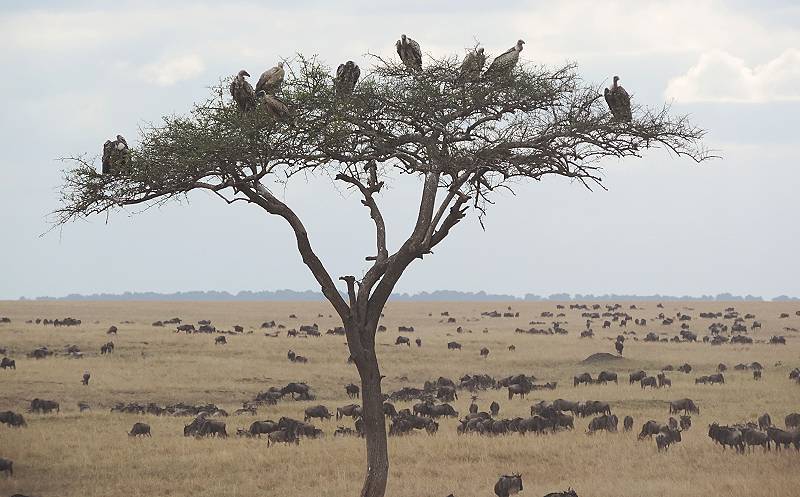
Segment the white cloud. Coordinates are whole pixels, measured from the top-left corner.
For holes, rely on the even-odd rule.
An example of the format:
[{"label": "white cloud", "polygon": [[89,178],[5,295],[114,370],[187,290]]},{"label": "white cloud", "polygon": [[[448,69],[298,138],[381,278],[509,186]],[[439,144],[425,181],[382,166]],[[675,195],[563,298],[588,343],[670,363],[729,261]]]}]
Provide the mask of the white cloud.
[{"label": "white cloud", "polygon": [[775,101],[800,101],[800,50],[791,48],[765,64],[749,67],[744,60],[725,51],[717,50],[706,52],[701,55],[698,62],[682,75],[671,79],[665,92],[667,97],[682,102],[742,102],[755,103]]},{"label": "white cloud", "polygon": [[143,80],[159,86],[170,86],[182,81],[193,78],[203,72],[205,68],[203,60],[196,54],[164,58],[157,62],[145,65],[140,69],[139,73]]}]

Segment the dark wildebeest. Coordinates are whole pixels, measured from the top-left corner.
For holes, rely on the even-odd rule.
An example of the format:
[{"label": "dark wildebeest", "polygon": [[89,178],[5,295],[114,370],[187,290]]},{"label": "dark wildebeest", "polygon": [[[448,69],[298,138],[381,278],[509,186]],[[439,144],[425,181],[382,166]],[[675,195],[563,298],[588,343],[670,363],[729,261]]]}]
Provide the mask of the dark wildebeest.
[{"label": "dark wildebeest", "polygon": [[624,417],[623,423],[624,431],[627,432],[631,430],[633,428],[634,420],[630,415],[628,415]]},{"label": "dark wildebeest", "polygon": [[617,373],[608,371],[602,371],[598,376],[596,382],[601,384],[605,384],[610,381],[613,381],[615,384],[618,383],[618,378]]},{"label": "dark wildebeest", "polygon": [[281,389],[281,394],[284,395],[291,393],[294,400],[299,398],[294,396],[298,394],[300,399],[306,399],[310,398],[310,388],[307,384],[303,383],[299,383],[291,382]]},{"label": "dark wildebeest", "polygon": [[270,420],[264,421],[254,421],[250,426],[248,432],[250,437],[256,437],[260,438],[261,434],[268,434],[279,430],[278,424]]},{"label": "dark wildebeest", "polygon": [[692,368],[688,363],[684,363],[683,365],[678,368],[678,371],[682,372],[687,374],[691,372]]},{"label": "dark wildebeest", "polygon": [[508,386],[508,399],[512,400],[514,395],[519,395],[523,400],[526,394],[530,393],[531,389],[531,384],[527,383],[522,383],[512,384]]},{"label": "dark wildebeest", "polygon": [[451,402],[458,399],[456,387],[451,385],[441,385],[437,390],[436,396],[440,401]]},{"label": "dark wildebeest", "polygon": [[146,436],[151,437],[151,433],[149,424],[138,422],[133,425],[131,431],[127,434],[132,437],[137,436]]},{"label": "dark wildebeest", "polygon": [[670,429],[677,429],[679,425],[678,422],[678,420],[673,417],[670,417],[668,420],[668,425]]},{"label": "dark wildebeest", "polygon": [[724,375],[721,373],[714,373],[716,374],[709,375],[708,378],[708,383],[713,384],[718,383],[723,384],[725,383],[724,379]]},{"label": "dark wildebeest", "polygon": [[317,406],[309,407],[305,409],[304,414],[304,421],[307,422],[313,418],[318,418],[322,420],[328,420],[333,416],[324,405],[318,405]]},{"label": "dark wildebeest", "polygon": [[663,450],[666,451],[671,444],[676,443],[681,441],[681,431],[677,429],[670,428],[665,431],[660,433],[656,436],[656,440],[657,448],[659,452]]},{"label": "dark wildebeest", "polygon": [[23,416],[19,414],[12,411],[4,411],[0,413],[0,422],[8,425],[12,427],[22,427],[27,426]]},{"label": "dark wildebeest", "polygon": [[91,375],[88,371],[84,373],[82,377],[82,384],[86,387],[89,383]]},{"label": "dark wildebeest", "polygon": [[360,394],[360,389],[357,385],[350,383],[352,384],[345,385],[345,389],[348,397],[352,399],[359,398]]},{"label": "dark wildebeest", "polygon": [[675,414],[684,411],[684,413],[693,413],[699,415],[700,411],[698,407],[691,399],[685,398],[670,402],[670,408],[669,410],[670,414]]},{"label": "dark wildebeest", "polygon": [[453,341],[447,344],[448,349],[451,350],[461,350],[462,347],[460,343]]},{"label": "dark wildebeest", "polygon": [[399,345],[404,344],[410,347],[410,338],[405,336],[398,336],[396,340],[395,345]]},{"label": "dark wildebeest", "polygon": [[417,347],[421,347],[422,343],[422,342],[421,338],[417,338],[416,337],[415,342],[417,346]]},{"label": "dark wildebeest", "polygon": [[219,336],[215,338],[215,343],[216,345],[223,344],[227,344],[227,340],[225,336]]},{"label": "dark wildebeest", "polygon": [[682,431],[688,430],[691,426],[691,417],[688,415],[681,415],[679,424]]},{"label": "dark wildebeest", "polygon": [[650,420],[644,423],[641,431],[638,437],[639,440],[656,435],[669,429],[666,425],[659,423],[654,420]]},{"label": "dark wildebeest", "polygon": [[643,389],[649,386],[649,387],[653,388],[657,388],[657,380],[656,378],[651,376],[647,376],[647,377],[641,379],[640,382],[640,387]]},{"label": "dark wildebeest", "polygon": [[398,414],[396,409],[394,405],[389,402],[384,402],[382,408],[383,406],[383,410],[384,416],[391,417],[396,417]]},{"label": "dark wildebeest", "polygon": [[615,348],[618,354],[618,355],[622,356],[623,355],[624,343],[620,341],[616,341],[615,344]]},{"label": "dark wildebeest", "polygon": [[800,428],[800,413],[789,413],[785,418],[785,425],[787,429],[793,429]]},{"label": "dark wildebeest", "polygon": [[796,439],[796,435],[790,432],[774,427],[767,428],[767,433],[770,441],[774,442],[778,451],[782,447],[788,449],[790,444],[794,444],[796,449],[799,446],[798,442]]},{"label": "dark wildebeest", "polygon": [[7,357],[3,357],[1,361],[0,362],[0,368],[5,369],[9,368],[14,370],[16,369],[15,360],[13,360]]},{"label": "dark wildebeest", "polygon": [[438,405],[431,405],[426,414],[430,417],[434,418],[443,417],[441,416],[450,417],[457,417],[458,413],[451,405],[447,404],[442,404]]},{"label": "dark wildebeest", "polygon": [[588,433],[592,433],[596,431],[604,430],[610,432],[616,432],[618,429],[618,419],[616,415],[602,415],[592,419],[589,424],[588,429]]},{"label": "dark wildebeest", "polygon": [[629,384],[633,384],[633,383],[641,381],[643,378],[647,377],[647,373],[642,370],[629,374]]},{"label": "dark wildebeest", "polygon": [[490,411],[492,416],[496,416],[499,414],[500,406],[496,401],[493,401],[490,405]]},{"label": "dark wildebeest", "polygon": [[52,410],[56,410],[56,412],[60,412],[60,407],[59,403],[54,401],[35,398],[31,401],[29,411],[34,412],[39,412],[45,414],[51,412]]},{"label": "dark wildebeest", "polygon": [[7,476],[8,477],[14,476],[13,475],[13,461],[7,459],[1,458],[0,459],[0,472],[5,472]]},{"label": "dark wildebeest", "polygon": [[554,492],[546,494],[544,497],[578,497],[576,491],[571,488],[569,488],[565,491],[559,492]]},{"label": "dark wildebeest", "polygon": [[196,435],[197,437],[210,436],[216,436],[224,438],[227,438],[226,426],[224,422],[212,420],[205,420],[199,427]]},{"label": "dark wildebeest", "polygon": [[771,418],[768,413],[765,413],[759,417],[758,418],[758,423],[759,429],[764,430],[765,430],[769,427],[772,426]]},{"label": "dark wildebeest", "polygon": [[487,347],[483,347],[480,351],[480,356],[484,358],[484,359],[487,358],[490,352],[488,348]]},{"label": "dark wildebeest", "polygon": [[760,370],[753,370],[753,379],[756,380],[760,380],[762,377],[762,371]]},{"label": "dark wildebeest", "polygon": [[751,453],[754,446],[761,446],[764,451],[770,450],[770,440],[768,434],[748,427],[741,430],[744,442]]},{"label": "dark wildebeest", "polygon": [[337,421],[346,416],[351,418],[362,417],[362,410],[360,405],[356,404],[349,404],[336,409],[336,419]]},{"label": "dark wildebeest", "polygon": [[513,345],[509,345],[508,348],[509,351],[515,351],[516,349],[515,345],[511,344]]},{"label": "dark wildebeest", "polygon": [[734,447],[737,452],[744,453],[744,443],[741,431],[735,428],[719,425],[716,422],[709,425],[708,436],[717,443],[718,443],[722,446],[724,451],[726,446]]},{"label": "dark wildebeest", "polygon": [[523,484],[521,475],[517,474],[510,475],[504,475],[499,478],[494,487],[494,491],[497,497],[508,497],[517,494],[523,490]]},{"label": "dark wildebeest", "polygon": [[573,377],[573,384],[575,388],[580,384],[588,384],[586,385],[592,384],[593,380],[591,375],[587,372]]},{"label": "dark wildebeest", "polygon": [[299,445],[299,439],[295,433],[291,428],[287,428],[289,429],[280,430],[269,433],[267,443],[268,448],[273,444],[280,443],[284,443],[288,444],[293,443],[296,445]]}]

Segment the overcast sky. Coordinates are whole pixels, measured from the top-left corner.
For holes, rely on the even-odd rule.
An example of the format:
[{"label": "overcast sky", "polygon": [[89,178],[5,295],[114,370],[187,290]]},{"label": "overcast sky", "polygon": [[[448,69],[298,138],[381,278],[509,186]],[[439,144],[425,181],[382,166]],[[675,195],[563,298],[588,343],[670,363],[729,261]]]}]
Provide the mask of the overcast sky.
[{"label": "overcast sky", "polygon": [[[3,96],[0,118],[0,299],[74,293],[137,291],[318,289],[300,259],[286,223],[249,206],[230,207],[205,194],[192,195],[189,201],[135,215],[136,209],[72,224],[48,234],[48,213],[56,209],[63,165],[55,158],[78,153],[99,153],[103,142],[121,132],[135,147],[138,126],[172,113],[184,113],[219,80],[245,67],[254,75],[295,53],[317,54],[332,66],[351,58],[364,67],[366,51],[392,56],[396,39],[405,32],[431,54],[461,53],[477,40],[495,55],[524,38],[526,60],[555,66],[573,60],[587,79],[604,85],[616,73],[637,103],[655,106],[672,101],[674,112],[691,114],[694,122],[709,130],[707,144],[724,158],[701,165],[654,150],[644,158],[605,162],[605,191],[591,191],[557,178],[518,187],[516,196],[504,195],[488,213],[485,233],[472,215],[431,256],[414,263],[396,289],[400,291],[447,289],[513,293],[619,293],[800,295],[800,165],[797,160],[800,105],[800,5],[793,1],[627,1],[503,2],[504,7],[474,1],[332,2],[239,2],[219,7],[192,2],[4,1],[0,4],[0,92]],[[357,197],[326,179],[300,184],[281,194],[305,222],[315,248],[334,276],[363,272],[363,257],[374,252],[370,218]],[[381,199],[394,249],[410,230],[419,195],[417,182],[394,180]]]}]

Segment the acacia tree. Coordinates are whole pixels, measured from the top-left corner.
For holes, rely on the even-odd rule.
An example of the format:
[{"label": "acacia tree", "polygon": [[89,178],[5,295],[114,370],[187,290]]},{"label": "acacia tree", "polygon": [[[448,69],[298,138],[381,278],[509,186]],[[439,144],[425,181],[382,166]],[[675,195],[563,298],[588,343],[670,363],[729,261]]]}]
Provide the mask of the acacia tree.
[{"label": "acacia tree", "polygon": [[[538,180],[548,175],[573,178],[588,186],[601,184],[600,170],[602,158],[638,156],[645,149],[659,147],[700,162],[709,156],[701,142],[704,132],[683,117],[670,115],[668,108],[650,109],[634,105],[632,122],[615,121],[602,98],[600,88],[582,81],[573,65],[552,69],[521,62],[510,72],[474,81],[461,81],[458,57],[428,58],[422,71],[409,71],[401,63],[374,56],[372,66],[350,96],[335,93],[329,68],[316,59],[297,56],[277,96],[288,105],[292,117],[279,121],[260,109],[242,113],[228,97],[225,84],[218,85],[206,101],[196,105],[187,116],[166,116],[162,123],[144,128],[124,167],[102,176],[88,156],[70,157],[75,166],[66,172],[61,207],[56,212],[58,224],[131,205],[159,203],[182,197],[195,190],[209,190],[227,203],[246,202],[284,219],[293,230],[300,256],[343,323],[349,349],[361,379],[367,465],[362,497],[383,497],[388,477],[387,437],[382,407],[381,374],[375,350],[375,336],[382,310],[400,277],[412,262],[429,254],[471,210],[482,219],[495,191],[525,180]],[[375,249],[361,278],[343,274],[343,293],[315,253],[305,226],[292,208],[270,191],[269,184],[289,185],[298,173],[325,175],[354,189],[374,222]],[[410,173],[422,181],[415,225],[399,248],[387,248],[386,227],[378,201],[385,176]]]}]

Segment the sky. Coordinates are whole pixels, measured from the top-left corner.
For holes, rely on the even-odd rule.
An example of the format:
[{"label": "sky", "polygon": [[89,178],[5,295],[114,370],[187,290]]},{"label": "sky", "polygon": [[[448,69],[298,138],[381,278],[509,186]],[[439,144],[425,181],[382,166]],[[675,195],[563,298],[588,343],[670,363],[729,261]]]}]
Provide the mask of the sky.
[{"label": "sky", "polygon": [[[657,107],[666,102],[709,132],[705,143],[722,157],[699,165],[657,149],[638,159],[604,161],[604,192],[556,178],[517,186],[515,195],[502,194],[488,212],[483,230],[472,212],[434,252],[409,268],[395,290],[405,292],[444,289],[516,294],[605,293],[698,295],[721,293],[800,296],[800,165],[797,160],[800,107],[800,4],[793,1],[625,1],[503,2],[503,7],[475,1],[230,2],[223,6],[193,2],[12,1],[0,1],[0,94],[4,95],[0,117],[0,299],[130,291],[319,289],[300,258],[287,224],[252,206],[228,206],[204,192],[190,195],[188,201],[148,210],[130,209],[52,229],[50,213],[57,207],[64,163],[57,158],[81,153],[100,154],[103,142],[121,132],[135,147],[139,126],[170,114],[183,114],[208,94],[210,86],[244,68],[255,75],[296,53],[317,54],[332,67],[350,58],[365,68],[367,52],[394,57],[394,41],[405,32],[432,55],[461,54],[478,40],[488,53],[500,53],[524,38],[523,60],[553,66],[575,61],[586,80],[607,86],[615,73],[638,104]],[[374,252],[371,219],[356,195],[327,179],[310,179],[278,194],[302,217],[315,249],[333,276],[364,273],[364,256]],[[386,218],[390,248],[397,248],[410,231],[419,197],[418,181],[393,177],[379,200]]]}]

